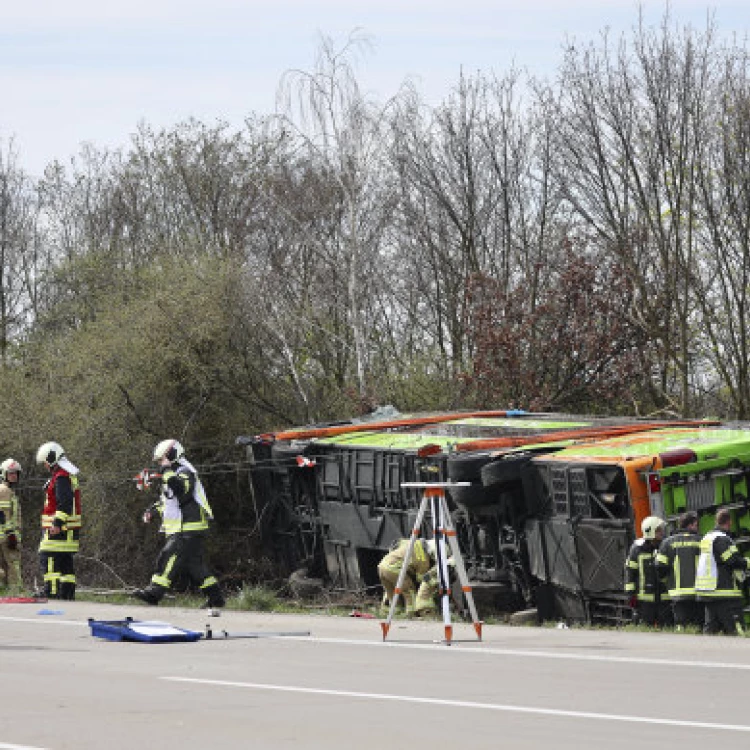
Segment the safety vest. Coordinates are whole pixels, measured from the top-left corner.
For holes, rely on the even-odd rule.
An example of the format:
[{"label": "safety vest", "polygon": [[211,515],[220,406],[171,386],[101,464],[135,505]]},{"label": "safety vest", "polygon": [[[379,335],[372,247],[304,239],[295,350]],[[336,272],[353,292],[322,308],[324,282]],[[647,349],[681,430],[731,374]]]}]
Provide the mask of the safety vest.
[{"label": "safety vest", "polygon": [[168,536],[177,533],[206,531],[209,527],[209,519],[212,518],[212,513],[201,484],[197,482],[197,478],[195,474],[185,467],[180,466],[176,469],[170,468],[162,473],[161,503],[162,521],[161,530]]},{"label": "safety vest", "polygon": [[[43,536],[39,548],[40,552],[77,552],[79,548],[79,537],[81,525],[81,498],[78,477],[57,466],[45,488],[45,501],[42,512],[41,521]],[[57,485],[59,478],[67,477],[70,481],[72,493],[72,503],[61,503],[61,499],[57,497]],[[55,519],[62,523],[62,531],[55,535],[49,536],[49,530],[54,524]]]},{"label": "safety vest", "polygon": [[698,561],[695,589],[698,599],[709,599],[738,598],[742,597],[742,592],[738,578],[734,571],[741,572],[747,570],[748,562],[741,554],[728,535],[722,529],[715,529],[704,536],[700,543],[700,555]]}]

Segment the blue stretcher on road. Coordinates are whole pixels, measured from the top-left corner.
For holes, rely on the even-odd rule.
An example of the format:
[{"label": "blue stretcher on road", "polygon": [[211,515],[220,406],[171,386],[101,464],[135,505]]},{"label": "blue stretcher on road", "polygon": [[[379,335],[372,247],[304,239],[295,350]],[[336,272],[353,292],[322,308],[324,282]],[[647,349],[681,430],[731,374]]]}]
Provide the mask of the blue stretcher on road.
[{"label": "blue stretcher on road", "polygon": [[251,639],[287,637],[307,637],[311,635],[311,631],[278,631],[228,632],[224,630],[214,630],[208,624],[204,633],[175,627],[168,623],[159,621],[139,621],[128,617],[122,620],[108,621],[89,618],[88,622],[93,636],[112,641],[128,641],[156,643],[197,641],[201,639],[210,640],[221,640],[242,638]]},{"label": "blue stretcher on road", "polygon": [[151,643],[184,642],[197,641],[203,637],[203,633],[175,627],[169,623],[157,621],[139,621],[129,617],[122,620],[106,621],[89,618],[88,622],[93,636],[112,641],[127,641]]}]

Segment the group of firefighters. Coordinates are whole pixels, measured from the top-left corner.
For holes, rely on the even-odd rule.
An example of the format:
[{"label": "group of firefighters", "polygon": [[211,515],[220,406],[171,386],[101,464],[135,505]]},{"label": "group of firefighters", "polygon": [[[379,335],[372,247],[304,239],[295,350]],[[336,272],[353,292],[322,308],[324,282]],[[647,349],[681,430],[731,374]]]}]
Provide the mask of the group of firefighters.
[{"label": "group of firefighters", "polygon": [[[629,549],[625,567],[625,587],[637,622],[649,625],[699,628],[708,633],[744,634],[743,589],[750,562],[739,550],[730,535],[731,513],[724,507],[716,513],[714,529],[701,537],[698,528],[698,515],[691,510],[680,516],[677,531],[665,539],[666,522],[656,516],[649,516],[641,524],[642,535]],[[144,513],[144,523],[159,515],[165,540],[149,585],[132,593],[135,598],[152,605],[158,604],[180,574],[186,574],[207,597],[205,607],[218,608],[226,604],[217,580],[204,560],[203,541],[213,515],[196,468],[186,459],[183,445],[171,438],[157,444],[152,457],[161,469],[159,499]],[[51,473],[45,486],[41,520],[41,539],[38,550],[44,587],[34,594],[40,597],[74,600],[76,587],[74,559],[79,549],[81,524],[81,498],[77,467],[67,458],[61,445],[50,441],[39,448],[35,459]],[[9,458],[0,463],[0,565],[9,593],[20,594],[23,589],[21,569],[21,514],[16,491],[23,469],[17,460]],[[433,612],[439,587],[435,541],[418,538],[414,542],[400,590],[407,612],[419,615]],[[384,592],[383,604],[388,607],[395,597],[398,578],[407,559],[410,540],[401,538],[377,565]],[[448,558],[449,571],[453,568],[453,559]]]},{"label": "group of firefighters", "polygon": [[722,632],[729,635],[744,635],[744,584],[750,565],[750,560],[741,553],[731,536],[731,511],[724,507],[715,514],[715,528],[703,536],[699,533],[699,517],[693,510],[680,515],[676,532],[665,538],[666,522],[655,515],[644,519],[641,526],[642,536],[630,547],[625,566],[625,591],[629,595],[636,622],[653,626],[693,627],[708,633]]},{"label": "group of firefighters", "polygon": [[[704,535],[699,534],[699,517],[694,511],[681,514],[676,532],[665,539],[666,522],[657,516],[648,516],[641,524],[642,535],[630,548],[625,567],[625,589],[637,623],[653,626],[674,626],[679,630],[690,628],[709,633],[744,635],[744,583],[750,569],[750,560],[741,553],[730,534],[731,511],[723,507],[715,515],[715,529]],[[435,612],[439,583],[434,540],[416,538],[409,556],[410,539],[399,539],[379,563],[378,572],[383,591],[383,606],[387,608],[394,599],[398,578],[405,564],[406,568],[400,591],[407,614],[423,615]],[[453,568],[453,560],[448,558],[449,569]]]},{"label": "group of firefighters", "polygon": [[[41,540],[38,548],[40,565],[44,587],[34,594],[40,597],[71,600],[75,598],[76,581],[73,556],[78,552],[81,523],[81,500],[78,479],[79,469],[69,461],[59,443],[49,442],[40,446],[37,452],[37,462],[44,465],[51,475],[44,488],[44,497],[41,515]],[[21,594],[24,588],[21,565],[21,509],[16,491],[23,471],[20,463],[11,457],[0,463],[0,564],[8,591],[13,594]]]},{"label": "group of firefighters", "polygon": [[[175,439],[160,441],[154,450],[153,458],[160,468],[160,497],[143,516],[144,522],[150,522],[154,516],[160,516],[165,543],[156,563],[156,569],[149,585],[132,593],[134,597],[151,605],[157,605],[180,574],[186,574],[207,597],[204,607],[215,608],[224,606],[225,601],[217,580],[211,573],[204,559],[203,541],[213,515],[200,479],[193,465],[185,458],[183,446]],[[43,586],[33,594],[38,598],[74,600],[76,591],[75,556],[79,550],[81,526],[81,496],[78,477],[79,469],[68,459],[62,446],[55,442],[46,442],[38,449],[35,460],[49,471],[50,477],[44,488],[44,500],[41,515],[41,539],[38,550]],[[21,513],[16,491],[22,472],[21,463],[9,457],[0,464],[0,566],[9,594],[21,594],[24,588],[21,567]]]}]

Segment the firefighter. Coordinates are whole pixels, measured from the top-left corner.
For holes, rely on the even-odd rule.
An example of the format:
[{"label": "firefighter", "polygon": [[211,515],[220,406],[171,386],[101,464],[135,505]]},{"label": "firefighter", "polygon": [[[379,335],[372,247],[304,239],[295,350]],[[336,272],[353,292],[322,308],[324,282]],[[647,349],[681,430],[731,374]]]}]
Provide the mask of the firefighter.
[{"label": "firefighter", "polygon": [[[401,593],[407,614],[415,611],[417,604],[416,592],[418,583],[423,583],[423,579],[435,566],[435,541],[417,538],[414,543],[406,574],[402,582]],[[403,567],[410,540],[406,539],[400,539],[395,542],[388,553],[383,557],[378,565],[378,574],[384,590],[382,605],[387,608],[393,600],[399,575]],[[419,601],[424,602],[424,597]]]},{"label": "firefighter", "polygon": [[19,502],[15,492],[15,488],[20,478],[22,470],[21,465],[11,457],[0,463],[0,567],[4,573],[6,585],[11,593],[20,593],[23,587],[21,568],[21,519]]},{"label": "firefighter", "polygon": [[697,599],[705,604],[705,617],[704,632],[709,633],[723,632],[728,635],[744,635],[743,608],[743,595],[742,586],[746,572],[750,566],[750,561],[741,554],[730,536],[731,514],[728,508],[721,508],[716,514],[716,527],[702,538],[700,545],[700,552],[695,585]]},{"label": "firefighter", "polygon": [[662,541],[656,556],[656,569],[661,579],[666,581],[672,608],[672,616],[677,630],[683,630],[686,625],[701,628],[705,617],[703,603],[695,599],[695,573],[697,568],[701,537],[698,533],[698,514],[691,510],[680,516],[678,531]]},{"label": "firefighter", "polygon": [[693,510],[680,515],[678,531],[661,542],[656,558],[657,570],[661,578],[666,578],[675,626],[680,631],[686,626],[702,628],[705,616],[703,603],[696,600],[695,585],[697,562],[700,551],[700,536],[698,532],[698,515]]},{"label": "firefighter", "polygon": [[40,564],[44,582],[44,596],[51,598],[75,600],[76,580],[74,558],[79,549],[79,540],[81,525],[81,500],[78,475],[80,470],[68,460],[61,445],[53,441],[42,444],[37,452],[36,461],[46,467],[51,476],[45,487],[45,499],[41,517],[42,537],[39,549]]},{"label": "firefighter", "polygon": [[[184,456],[184,448],[177,440],[168,439],[160,442],[154,450],[153,459],[162,467],[160,497],[156,507],[162,518],[162,530],[166,536],[166,541],[156,563],[156,570],[148,586],[133,592],[133,596],[151,605],[157,605],[180,573],[185,572],[207,597],[204,608],[219,608],[224,606],[225,600],[217,580],[211,573],[204,559],[203,542],[213,516],[201,481],[194,467]],[[150,521],[153,513],[148,510],[144,515],[144,521]]]},{"label": "firefighter", "polygon": [[642,537],[635,540],[628,553],[625,575],[625,592],[630,594],[630,603],[634,610],[634,622],[656,626],[671,624],[672,620],[668,593],[658,574],[656,566],[656,554],[664,535],[665,522],[657,516],[649,516],[643,520],[641,527]]}]

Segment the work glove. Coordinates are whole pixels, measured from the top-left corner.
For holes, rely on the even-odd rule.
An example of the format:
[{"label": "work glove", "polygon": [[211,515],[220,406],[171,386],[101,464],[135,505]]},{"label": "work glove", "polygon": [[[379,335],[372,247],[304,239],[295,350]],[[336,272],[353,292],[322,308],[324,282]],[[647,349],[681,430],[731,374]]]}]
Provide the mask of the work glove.
[{"label": "work glove", "polygon": [[427,573],[423,575],[422,580],[423,583],[429,583],[432,579],[431,573]]},{"label": "work glove", "polygon": [[142,518],[143,522],[147,524],[150,523],[153,517],[153,514],[151,510],[146,510],[143,514]]},{"label": "work glove", "polygon": [[8,533],[6,536],[6,540],[7,548],[12,551],[16,550],[18,547],[18,539],[16,533]]}]

